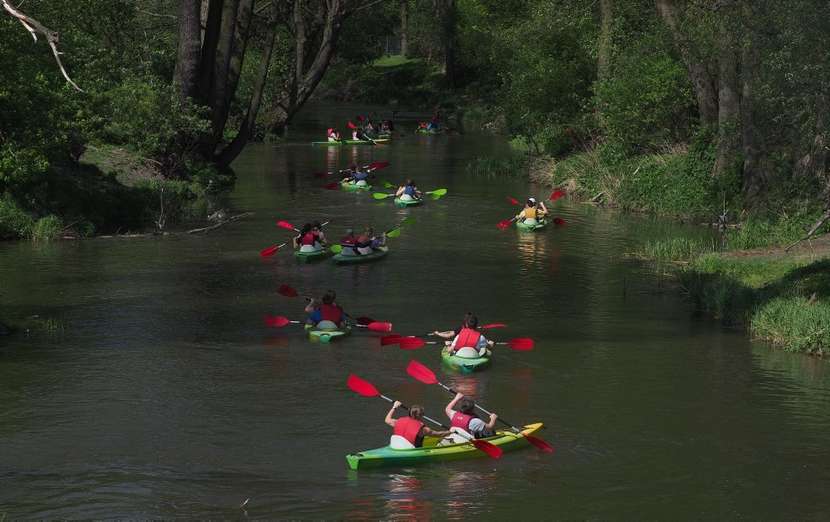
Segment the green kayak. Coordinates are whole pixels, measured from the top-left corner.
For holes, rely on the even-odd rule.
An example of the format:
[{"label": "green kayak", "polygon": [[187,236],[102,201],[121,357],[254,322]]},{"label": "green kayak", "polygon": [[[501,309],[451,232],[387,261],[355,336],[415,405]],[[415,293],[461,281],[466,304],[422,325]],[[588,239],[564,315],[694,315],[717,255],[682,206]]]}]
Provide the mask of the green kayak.
[{"label": "green kayak", "polygon": [[[425,437],[423,447],[408,449],[393,449],[388,446],[347,455],[346,459],[349,467],[354,470],[376,467],[389,466],[409,466],[428,463],[481,457],[486,455],[469,443],[452,444],[440,446],[436,445],[440,439],[435,437]],[[542,422],[525,425],[520,433],[516,433],[505,431],[498,431],[495,436],[483,439],[499,447],[504,451],[511,451],[528,445],[527,439],[522,435],[531,435],[543,427]]]},{"label": "green kayak", "polygon": [[341,186],[342,190],[350,192],[362,191],[366,191],[371,190],[372,186],[368,184],[363,185],[359,185],[355,183],[349,182],[341,182]]},{"label": "green kayak", "polygon": [[365,263],[377,260],[387,255],[388,251],[388,247],[382,246],[373,251],[372,253],[360,255],[350,255],[336,254],[333,258],[336,264],[352,264]]},{"label": "green kayak", "polygon": [[310,252],[303,252],[299,250],[295,250],[294,254],[298,261],[305,263],[309,263],[325,259],[334,253],[327,247],[316,251]]},{"label": "green kayak", "polygon": [[312,142],[312,145],[327,146],[359,145],[370,145],[386,143],[391,140],[388,138],[379,138],[372,141],[366,140],[352,140],[330,141],[322,141]]},{"label": "green kayak", "polygon": [[419,134],[432,135],[441,134],[445,131],[442,129],[436,129],[438,130],[433,129],[429,130],[423,128],[419,128],[417,129],[416,129],[415,133]]},{"label": "green kayak", "polygon": [[459,371],[462,373],[470,373],[484,369],[490,365],[492,353],[488,350],[486,356],[476,357],[461,357],[457,355],[451,355],[449,347],[445,347],[441,353],[443,362],[450,367]]},{"label": "green kayak", "polygon": [[523,222],[517,221],[516,226],[518,230],[526,232],[531,232],[538,231],[545,228],[547,225],[547,220],[543,220],[538,222],[535,224],[530,224]]},{"label": "green kayak", "polygon": [[404,207],[420,205],[424,201],[421,199],[413,199],[405,200],[395,197],[394,202],[395,206]]},{"label": "green kayak", "polygon": [[351,332],[351,328],[347,326],[345,329],[317,329],[313,326],[306,324],[305,329],[311,341],[315,341],[323,343],[328,343],[335,339],[349,335]]}]

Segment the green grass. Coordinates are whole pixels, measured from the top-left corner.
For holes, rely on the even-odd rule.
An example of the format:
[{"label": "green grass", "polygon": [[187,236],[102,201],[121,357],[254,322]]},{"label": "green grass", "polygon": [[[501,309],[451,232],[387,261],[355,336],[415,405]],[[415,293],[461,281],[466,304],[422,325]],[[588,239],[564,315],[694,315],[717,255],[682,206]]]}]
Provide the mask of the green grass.
[{"label": "green grass", "polygon": [[774,299],[758,307],[751,318],[751,332],[756,338],[768,341],[788,351],[823,355],[830,352],[830,303],[823,301],[815,302],[803,297],[783,297]]},{"label": "green grass", "polygon": [[647,242],[642,248],[640,252],[641,257],[658,262],[686,262],[698,256],[704,252],[713,252],[717,250],[717,244],[715,239],[677,237],[667,239]]},{"label": "green grass", "polygon": [[386,55],[375,60],[372,64],[375,67],[394,67],[414,63],[422,63],[420,59],[409,58],[402,55]]},{"label": "green grass", "polygon": [[528,166],[527,156],[513,155],[504,158],[484,157],[478,157],[466,165],[466,172],[471,175],[491,178],[502,177],[513,177],[526,175]]}]

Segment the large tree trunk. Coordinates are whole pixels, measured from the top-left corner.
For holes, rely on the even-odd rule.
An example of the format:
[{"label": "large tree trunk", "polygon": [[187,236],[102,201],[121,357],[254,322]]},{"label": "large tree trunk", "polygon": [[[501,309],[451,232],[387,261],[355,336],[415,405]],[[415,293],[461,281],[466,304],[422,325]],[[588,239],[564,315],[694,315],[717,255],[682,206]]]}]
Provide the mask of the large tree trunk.
[{"label": "large tree trunk", "polygon": [[613,7],[612,0],[600,0],[600,34],[598,44],[597,67],[597,76],[600,81],[607,79],[610,71],[611,23],[612,25]]},{"label": "large tree trunk", "polygon": [[828,96],[826,92],[821,92],[815,96],[812,109],[815,119],[815,132],[808,151],[797,161],[793,171],[794,177],[815,177],[823,182],[826,174],[827,164],[828,139],[827,135],[828,115]]},{"label": "large tree trunk", "polygon": [[449,87],[454,87],[457,82],[455,50],[456,44],[456,20],[457,14],[456,9],[455,0],[439,0],[441,5],[440,15],[441,25],[441,36],[444,59],[444,65],[445,81]]},{"label": "large tree trunk", "polygon": [[400,0],[400,55],[407,56],[408,52],[408,0]]},{"label": "large tree trunk", "polygon": [[201,0],[180,0],[179,8],[177,58],[174,76],[174,85],[178,86],[180,95],[183,99],[195,96],[197,89],[197,84],[201,43],[201,27],[200,22]]},{"label": "large tree trunk", "polygon": [[726,22],[722,22],[719,36],[718,123],[717,152],[712,174],[716,177],[720,177],[732,169],[740,168],[737,163],[740,152],[741,141],[740,126],[740,106],[738,70],[738,50],[734,33],[735,28]]},{"label": "large tree trunk", "polygon": [[718,120],[718,95],[712,75],[700,58],[696,56],[688,39],[683,33],[677,18],[677,10],[673,0],[655,0],[658,12],[668,27],[674,40],[685,66],[696,95],[701,121],[704,125],[716,126]]},{"label": "large tree trunk", "polygon": [[766,178],[762,165],[762,149],[763,143],[759,130],[755,127],[753,113],[754,91],[753,84],[756,72],[758,58],[752,45],[744,45],[741,62],[742,66],[741,125],[742,146],[744,159],[743,167],[742,188],[744,199],[744,206],[753,207],[759,200],[766,188]]},{"label": "large tree trunk", "polygon": [[204,34],[199,68],[198,93],[198,97],[203,103],[208,101],[210,97],[217,51],[221,32],[224,2],[223,0],[209,0],[207,19]]},{"label": "large tree trunk", "polygon": [[[228,66],[222,71],[217,70],[216,83],[214,90],[212,102],[212,125],[214,133],[214,142],[218,144],[221,140],[233,98],[236,91],[247,45],[249,31],[253,13],[253,0],[238,0],[234,24],[230,31],[230,45],[226,50],[224,44],[220,46],[220,50],[230,52],[226,62]],[[218,75],[224,71],[224,79]]]},{"label": "large tree trunk", "polygon": [[269,31],[266,39],[264,52],[261,58],[257,77],[247,111],[237,135],[232,141],[217,157],[217,163],[222,167],[227,167],[241,152],[253,133],[257,117],[261,104],[269,70],[276,39],[276,8],[272,6],[272,12],[269,18]]}]

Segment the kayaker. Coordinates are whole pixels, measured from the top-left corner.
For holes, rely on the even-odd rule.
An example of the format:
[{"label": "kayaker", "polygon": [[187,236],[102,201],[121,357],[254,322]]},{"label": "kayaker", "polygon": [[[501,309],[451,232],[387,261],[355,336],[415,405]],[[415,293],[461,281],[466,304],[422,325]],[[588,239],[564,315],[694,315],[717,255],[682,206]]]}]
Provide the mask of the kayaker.
[{"label": "kayaker", "polygon": [[[455,397],[449,402],[445,408],[445,412],[451,422],[451,428],[459,428],[476,438],[484,438],[494,435],[494,428],[498,415],[492,412],[489,417],[489,421],[485,422],[475,415],[475,403],[473,399],[466,397],[461,393],[456,393]],[[458,410],[455,410],[456,405],[458,405]]]},{"label": "kayaker", "polygon": [[343,327],[345,314],[340,306],[336,304],[336,293],[332,290],[328,290],[322,297],[320,301],[313,299],[306,305],[305,312],[309,314],[307,319],[307,323],[322,329],[337,329]]},{"label": "kayaker", "polygon": [[417,188],[415,184],[412,179],[407,179],[404,185],[399,187],[395,195],[402,200],[407,201],[419,199],[421,198],[422,194]]},{"label": "kayaker", "polygon": [[362,233],[357,238],[355,244],[357,252],[362,255],[371,254],[376,249],[385,244],[385,233],[379,238],[374,235],[373,228],[367,226]]},{"label": "kayaker", "polygon": [[341,141],[341,137],[339,131],[333,128],[329,128],[327,131],[327,138],[329,142],[337,142]]},{"label": "kayaker", "polygon": [[314,236],[316,242],[320,244],[321,247],[326,245],[326,240],[325,235],[323,231],[323,225],[319,221],[315,221],[312,225],[311,231]]},{"label": "kayaker", "polygon": [[433,335],[440,337],[446,340],[452,340],[457,334],[463,328],[467,325],[470,318],[475,316],[471,312],[467,312],[464,317],[461,324],[457,329],[444,331],[433,331],[432,334]]},{"label": "kayaker", "polygon": [[320,249],[321,245],[317,242],[317,238],[313,232],[313,228],[310,223],[306,223],[301,228],[299,233],[292,240],[295,249],[298,249],[302,252],[312,252]]},{"label": "kayaker", "polygon": [[470,315],[465,322],[465,324],[451,342],[447,342],[453,354],[463,353],[463,349],[472,349],[467,351],[471,352],[474,350],[478,356],[482,356],[486,354],[489,347],[493,346],[495,342],[487,340],[478,330],[478,320],[476,316]]},{"label": "kayaker", "polygon": [[423,438],[427,435],[439,437],[443,437],[451,433],[450,431],[436,431],[426,426],[422,420],[424,415],[424,408],[419,405],[414,405],[410,407],[407,417],[392,418],[395,410],[401,406],[401,402],[395,401],[386,416],[385,423],[393,428],[393,439],[389,441],[391,446],[395,447],[394,435],[404,439],[414,447],[422,447],[423,443]]},{"label": "kayaker", "polygon": [[389,134],[393,131],[392,122],[389,120],[383,120],[381,124],[380,131],[383,134]]},{"label": "kayaker", "polygon": [[517,220],[528,224],[536,224],[543,219],[547,212],[546,208],[542,203],[541,208],[534,197],[529,197],[523,209],[516,217]]},{"label": "kayaker", "polygon": [[369,120],[364,128],[364,132],[367,137],[374,137],[376,133],[376,129],[371,120]]}]

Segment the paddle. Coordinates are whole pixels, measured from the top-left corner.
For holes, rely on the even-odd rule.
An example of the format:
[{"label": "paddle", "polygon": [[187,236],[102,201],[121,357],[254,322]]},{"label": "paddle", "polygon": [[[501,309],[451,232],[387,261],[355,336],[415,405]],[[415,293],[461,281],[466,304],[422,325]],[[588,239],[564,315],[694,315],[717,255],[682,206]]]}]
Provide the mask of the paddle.
[{"label": "paddle", "polygon": [[498,223],[497,226],[499,229],[504,230],[508,228],[508,227],[518,218],[514,217],[511,219],[507,220],[503,220]]},{"label": "paddle", "polygon": [[[397,334],[392,334],[392,335],[381,337],[381,345],[383,346],[393,344],[398,344],[402,339],[408,337]],[[492,323],[484,325],[477,327],[481,330],[500,328],[504,328],[508,326],[507,324],[503,323]],[[434,335],[433,332],[429,332],[423,335],[430,336]],[[415,336],[409,336],[411,338]]]},{"label": "paddle", "polygon": [[[276,223],[278,227],[297,232],[300,232],[300,230],[292,224],[286,221],[282,220],[281,220]],[[320,229],[321,228],[325,226],[330,223],[330,221],[326,221],[320,225]]]},{"label": "paddle", "polygon": [[291,320],[286,317],[282,316],[273,316],[265,315],[263,318],[266,326],[277,328],[281,328],[287,325],[292,324],[302,324],[302,321],[295,320]]},{"label": "paddle", "polygon": [[366,324],[362,324],[358,321],[353,325],[362,328],[366,328],[369,330],[379,332],[391,332],[392,328],[392,323],[386,322],[373,321]]},{"label": "paddle", "polygon": [[507,199],[512,205],[517,206],[519,205],[519,201],[513,197],[507,196]]},{"label": "paddle", "polygon": [[[347,386],[356,393],[364,397],[379,397],[391,403],[396,401],[380,393],[373,384],[360,378],[351,373],[347,379]],[[502,449],[487,441],[469,438],[468,442],[473,444],[479,450],[483,452],[492,458],[496,459],[500,458],[503,452]],[[424,415],[423,418],[428,421],[449,431],[449,427],[431,418]],[[402,410],[409,411],[407,406],[401,405]]]},{"label": "paddle", "polygon": [[329,190],[339,190],[340,188],[340,182],[330,182],[323,186],[322,188]]},{"label": "paddle", "polygon": [[278,245],[274,245],[261,250],[259,255],[264,258],[264,257],[268,257],[273,255],[281,248],[287,244],[287,241]]},{"label": "paddle", "polygon": [[[515,338],[507,341],[493,343],[496,345],[504,345],[509,347],[515,351],[529,351],[533,349],[534,345],[533,339],[529,338]],[[418,337],[402,337],[398,343],[402,349],[412,350],[420,348],[427,344],[431,345],[444,344],[443,342],[433,341],[425,341]]]},{"label": "paddle", "polygon": [[551,201],[555,201],[565,196],[566,195],[565,191],[558,189],[553,191],[549,197],[550,202]]},{"label": "paddle", "polygon": [[447,194],[448,190],[445,188],[441,188],[435,190],[424,192],[425,195],[431,195],[433,199],[437,200]]},{"label": "paddle", "polygon": [[[440,382],[433,371],[421,363],[415,360],[411,360],[406,369],[407,373],[414,378],[419,381],[426,384],[437,384],[451,394],[455,395],[457,391]],[[522,435],[527,441],[539,449],[547,453],[554,453],[554,447],[547,442],[540,438],[532,435]],[[510,428],[519,435],[522,431],[511,423],[500,417],[496,419]],[[476,402],[476,407],[486,415],[492,414]]]},{"label": "paddle", "polygon": [[277,292],[279,294],[288,297],[298,297],[299,295],[296,289],[285,284],[283,284],[278,287]]}]

